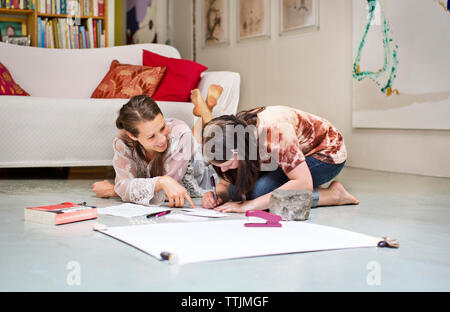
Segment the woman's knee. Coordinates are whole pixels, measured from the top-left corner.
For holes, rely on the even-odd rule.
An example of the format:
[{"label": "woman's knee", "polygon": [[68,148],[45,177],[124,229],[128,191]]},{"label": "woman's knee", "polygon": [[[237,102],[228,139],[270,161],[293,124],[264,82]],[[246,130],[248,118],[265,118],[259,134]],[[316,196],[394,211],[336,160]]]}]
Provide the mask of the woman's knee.
[{"label": "woman's knee", "polygon": [[341,171],[345,165],[345,161],[341,164],[331,164],[325,163],[313,158],[310,155],[307,159],[307,163],[310,170],[313,182],[313,187],[315,188],[328,182],[334,179]]}]

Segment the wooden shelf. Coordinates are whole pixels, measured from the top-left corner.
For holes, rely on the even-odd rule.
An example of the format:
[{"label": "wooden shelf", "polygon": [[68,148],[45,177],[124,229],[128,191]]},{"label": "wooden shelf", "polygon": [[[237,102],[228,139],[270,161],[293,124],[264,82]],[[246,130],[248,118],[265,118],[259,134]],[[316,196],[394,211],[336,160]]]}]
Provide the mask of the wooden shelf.
[{"label": "wooden shelf", "polygon": [[[10,15],[23,16],[23,18],[26,22],[27,30],[27,34],[31,35],[31,45],[37,47],[38,43],[38,18],[47,19],[67,18],[70,17],[79,18],[85,21],[89,19],[97,20],[99,22],[101,21],[105,39],[105,45],[107,48],[108,44],[108,0],[104,0],[104,16],[73,16],[66,14],[54,14],[40,13],[37,8],[33,9],[24,9],[0,8],[0,21],[1,19],[1,15]],[[91,0],[91,4],[93,4],[95,0]]]},{"label": "wooden shelf", "polygon": [[85,19],[91,18],[94,19],[105,19],[105,17],[103,16],[72,16],[61,14],[53,14],[41,13],[37,13],[38,18],[39,17],[50,18],[64,18],[71,17]]},{"label": "wooden shelf", "polygon": [[34,14],[35,10],[31,10],[27,9],[28,10],[22,9],[14,9],[0,8],[0,14],[13,15],[29,15]]}]

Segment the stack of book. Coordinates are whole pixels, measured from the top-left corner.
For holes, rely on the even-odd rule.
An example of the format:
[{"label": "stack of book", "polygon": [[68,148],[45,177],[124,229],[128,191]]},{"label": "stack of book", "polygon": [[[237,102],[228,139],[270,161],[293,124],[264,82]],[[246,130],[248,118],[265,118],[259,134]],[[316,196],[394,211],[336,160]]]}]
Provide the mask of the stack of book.
[{"label": "stack of book", "polygon": [[38,13],[51,14],[66,14],[80,16],[104,16],[104,0],[32,0],[37,2]]},{"label": "stack of book", "polygon": [[79,49],[86,48],[98,48],[105,47],[105,33],[103,26],[102,20],[94,20],[91,18],[85,19],[86,25],[75,25],[72,19],[62,18],[57,18],[51,19],[38,17],[38,47],[47,48]]},{"label": "stack of book", "polygon": [[102,17],[104,16],[105,0],[0,0],[0,8],[15,9],[30,9],[32,10],[37,9],[39,14],[58,14],[65,15],[65,14],[81,16],[87,16]]},{"label": "stack of book", "polygon": [[96,219],[98,216],[97,208],[94,206],[87,206],[86,203],[77,204],[69,202],[65,202],[60,204],[54,205],[43,206],[26,208],[24,211],[24,220],[39,223],[57,225],[93,219]]},{"label": "stack of book", "polygon": [[[35,0],[0,0],[0,8],[17,9],[35,9]],[[103,0],[99,0],[101,1]]]}]

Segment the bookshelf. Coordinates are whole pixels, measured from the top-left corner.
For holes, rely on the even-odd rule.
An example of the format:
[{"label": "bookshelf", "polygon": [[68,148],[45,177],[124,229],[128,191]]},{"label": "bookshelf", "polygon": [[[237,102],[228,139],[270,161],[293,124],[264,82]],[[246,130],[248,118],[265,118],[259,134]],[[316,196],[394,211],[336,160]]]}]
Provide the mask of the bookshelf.
[{"label": "bookshelf", "polygon": [[6,20],[11,16],[22,18],[26,24],[27,35],[31,36],[31,46],[47,48],[85,48],[108,47],[108,0],[0,0],[0,22],[4,16]]}]

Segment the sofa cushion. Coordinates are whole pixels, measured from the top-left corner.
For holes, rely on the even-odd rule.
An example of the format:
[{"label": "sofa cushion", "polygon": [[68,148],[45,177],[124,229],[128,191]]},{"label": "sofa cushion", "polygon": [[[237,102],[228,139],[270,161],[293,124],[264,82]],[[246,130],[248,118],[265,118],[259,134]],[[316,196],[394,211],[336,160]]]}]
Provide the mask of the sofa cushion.
[{"label": "sofa cushion", "polygon": [[165,57],[143,49],[143,65],[148,66],[167,66],[166,73],[161,83],[154,94],[153,99],[157,101],[167,101],[190,102],[190,90],[197,88],[201,78],[200,76],[202,72],[208,69],[208,68],[198,63],[188,60]]},{"label": "sofa cushion", "polygon": [[15,82],[7,68],[0,62],[0,95],[8,95],[25,96],[29,96],[29,94],[24,90]]},{"label": "sofa cushion", "polygon": [[109,71],[93,93],[91,98],[130,98],[136,95],[145,94],[151,97],[154,93],[161,81],[167,68],[165,67],[153,67],[125,64],[121,64],[118,60],[113,60]]}]

